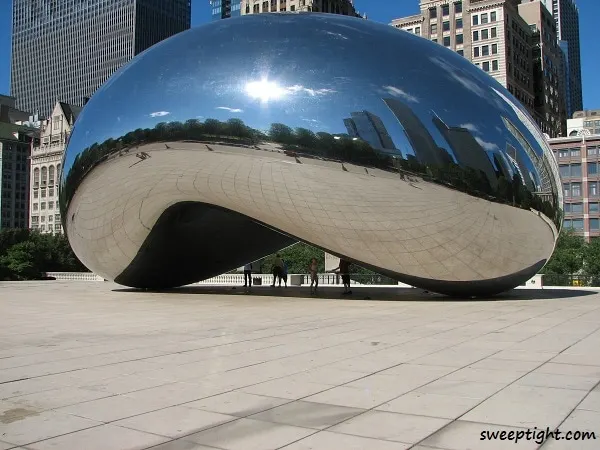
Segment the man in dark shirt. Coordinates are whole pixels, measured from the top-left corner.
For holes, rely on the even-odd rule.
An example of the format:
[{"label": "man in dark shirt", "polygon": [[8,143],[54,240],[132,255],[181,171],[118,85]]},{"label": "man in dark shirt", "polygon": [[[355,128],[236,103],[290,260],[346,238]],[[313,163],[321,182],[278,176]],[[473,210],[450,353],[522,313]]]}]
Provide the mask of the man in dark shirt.
[{"label": "man in dark shirt", "polygon": [[339,269],[344,287],[343,295],[349,295],[353,293],[350,289],[350,262],[344,259],[340,259]]}]

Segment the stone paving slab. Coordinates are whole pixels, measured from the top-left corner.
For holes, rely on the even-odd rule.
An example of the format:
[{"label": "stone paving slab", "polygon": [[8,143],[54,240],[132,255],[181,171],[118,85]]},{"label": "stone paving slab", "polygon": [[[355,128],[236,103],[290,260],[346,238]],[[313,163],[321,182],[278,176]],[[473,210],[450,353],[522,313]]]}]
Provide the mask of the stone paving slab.
[{"label": "stone paving slab", "polygon": [[[121,450],[276,450],[338,450],[600,449],[600,292],[592,289],[519,289],[490,301],[447,298],[412,289],[356,287],[351,298],[342,296],[340,287],[326,287],[318,297],[308,295],[308,288],[254,288],[194,286],[161,293],[135,291],[104,282],[51,282],[0,283],[0,449]],[[595,431],[597,440],[545,440],[536,434],[548,427],[573,432]]]}]

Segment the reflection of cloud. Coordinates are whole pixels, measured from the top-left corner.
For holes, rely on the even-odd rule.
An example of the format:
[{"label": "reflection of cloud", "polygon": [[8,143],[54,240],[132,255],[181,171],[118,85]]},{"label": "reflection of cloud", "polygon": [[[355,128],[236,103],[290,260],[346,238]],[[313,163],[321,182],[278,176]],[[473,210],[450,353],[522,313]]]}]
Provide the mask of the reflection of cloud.
[{"label": "reflection of cloud", "polygon": [[486,150],[491,151],[495,150],[499,150],[499,148],[497,144],[490,142],[485,141],[479,137],[477,135],[475,138],[478,143]]},{"label": "reflection of cloud", "polygon": [[241,113],[244,111],[241,109],[237,108],[233,108],[222,106],[218,106],[220,107],[216,107],[216,109],[225,110],[234,113]]},{"label": "reflection of cloud", "polygon": [[415,103],[419,103],[419,102],[418,98],[412,95],[401,89],[394,86],[384,86],[383,88],[388,94],[393,96],[396,97],[400,97],[407,101]]},{"label": "reflection of cloud", "polygon": [[[484,88],[482,83],[473,75],[461,68],[456,66],[450,62],[438,56],[434,56],[429,58],[432,62],[442,69],[444,73],[446,73],[449,78],[459,83],[463,87],[479,97],[487,101],[501,110],[505,110],[505,105],[496,96],[492,95],[492,92]],[[473,68],[473,70],[479,70],[481,69]],[[481,75],[485,75],[484,74],[481,70]]]},{"label": "reflection of cloud", "polygon": [[464,123],[466,124],[462,124],[458,127],[466,129],[472,132],[472,133],[476,133],[478,134],[480,133],[479,130],[476,125],[475,125],[471,123]]},{"label": "reflection of cloud", "polygon": [[347,39],[349,38],[340,33],[336,33],[328,31],[325,32],[325,33],[332,36],[338,37],[345,40],[349,40]]},{"label": "reflection of cloud", "polygon": [[150,114],[150,117],[162,117],[170,114],[170,112],[166,111],[158,111]]},{"label": "reflection of cloud", "polygon": [[288,91],[292,93],[296,93],[303,92],[308,94],[311,96],[324,95],[337,92],[331,89],[315,89],[307,88],[303,86],[299,85],[294,85],[287,88],[285,89]]},{"label": "reflection of cloud", "polygon": [[300,119],[303,121],[317,124],[318,122],[319,124],[319,121],[314,119],[310,119],[302,118],[304,119]]}]

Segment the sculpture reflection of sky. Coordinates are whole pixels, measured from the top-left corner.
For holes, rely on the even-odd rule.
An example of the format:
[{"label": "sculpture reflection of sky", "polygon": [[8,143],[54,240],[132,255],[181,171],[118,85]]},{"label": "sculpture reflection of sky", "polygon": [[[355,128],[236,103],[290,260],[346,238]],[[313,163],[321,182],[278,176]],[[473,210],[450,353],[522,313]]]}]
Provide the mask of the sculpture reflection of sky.
[{"label": "sculpture reflection of sky", "polygon": [[[523,148],[505,126],[501,116],[509,118],[540,154],[535,138],[513,109],[494,89],[511,99],[510,94],[492,78],[455,53],[427,40],[385,25],[345,16],[318,14],[263,14],[213,22],[177,35],[147,50],[118,72],[102,87],[83,110],[68,145],[77,151],[68,151],[63,173],[68,173],[76,154],[92,143],[118,137],[138,128],[153,128],[158,122],[240,118],[250,127],[267,131],[272,123],[283,123],[293,128],[299,127],[336,134],[348,133],[343,120],[353,112],[366,110],[381,118],[396,147],[405,155],[414,154],[402,126],[382,99],[397,98],[409,106],[425,125],[438,146],[453,152],[431,121],[436,114],[450,127],[467,128],[487,152],[506,152],[507,143],[522,153]],[[529,158],[524,157],[529,170],[533,170]]]}]

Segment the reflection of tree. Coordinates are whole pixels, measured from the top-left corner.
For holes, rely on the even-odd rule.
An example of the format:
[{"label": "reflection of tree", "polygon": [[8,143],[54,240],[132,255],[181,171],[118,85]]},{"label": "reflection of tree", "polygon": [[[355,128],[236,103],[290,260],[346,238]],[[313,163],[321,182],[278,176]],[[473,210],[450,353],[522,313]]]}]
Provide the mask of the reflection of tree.
[{"label": "reflection of tree", "polygon": [[60,202],[65,213],[77,187],[91,169],[113,155],[120,155],[135,147],[158,142],[192,141],[201,142],[215,142],[231,145],[253,147],[262,142],[275,142],[291,154],[304,157],[326,159],[396,172],[402,174],[415,174],[427,181],[441,184],[466,193],[493,201],[514,205],[526,209],[536,209],[552,219],[559,228],[562,219],[555,194],[543,199],[529,191],[517,174],[510,181],[498,172],[497,188],[492,188],[487,175],[482,171],[448,162],[441,165],[425,165],[409,154],[406,159],[376,150],[364,140],[353,138],[346,134],[333,135],[325,132],[314,132],[305,128],[293,129],[282,123],[272,123],[267,134],[247,126],[241,119],[230,119],[224,122],[214,119],[206,119],[203,123],[195,118],[184,122],[159,123],[154,128],[136,129],[116,139],[110,138],[101,143],[94,143],[76,156],[71,168],[67,170],[61,186]]}]

